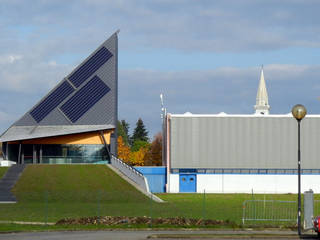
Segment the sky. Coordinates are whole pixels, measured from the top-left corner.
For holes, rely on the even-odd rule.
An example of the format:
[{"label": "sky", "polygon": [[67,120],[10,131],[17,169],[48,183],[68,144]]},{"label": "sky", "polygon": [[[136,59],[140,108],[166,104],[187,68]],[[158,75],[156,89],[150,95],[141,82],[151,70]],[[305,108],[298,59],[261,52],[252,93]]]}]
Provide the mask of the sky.
[{"label": "sky", "polygon": [[160,93],[164,94],[164,103],[169,113],[186,113],[215,114],[221,112],[232,114],[253,114],[262,63],[267,87],[272,114],[285,114],[290,112],[293,105],[299,103],[304,104],[309,114],[320,114],[320,19],[319,14],[320,0],[214,0],[135,0],[34,0],[30,1],[16,0],[0,0],[0,132],[4,131],[24,114],[103,42],[119,29],[119,119],[125,119],[130,125],[132,131],[138,118],[142,118],[151,138],[161,130],[161,118]]}]

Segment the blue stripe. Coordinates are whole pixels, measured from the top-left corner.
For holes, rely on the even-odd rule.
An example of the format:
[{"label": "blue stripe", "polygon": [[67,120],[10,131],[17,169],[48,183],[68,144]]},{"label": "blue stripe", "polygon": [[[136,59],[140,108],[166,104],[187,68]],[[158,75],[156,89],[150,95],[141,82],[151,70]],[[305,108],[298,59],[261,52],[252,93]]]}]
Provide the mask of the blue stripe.
[{"label": "blue stripe", "polygon": [[[235,174],[240,175],[238,174],[247,175],[297,175],[297,169],[250,169],[238,168],[228,169],[224,168],[220,168],[218,169],[171,169],[170,173],[177,174],[195,174],[193,173],[200,174]],[[302,175],[320,175],[320,169],[302,169],[301,172]]]}]

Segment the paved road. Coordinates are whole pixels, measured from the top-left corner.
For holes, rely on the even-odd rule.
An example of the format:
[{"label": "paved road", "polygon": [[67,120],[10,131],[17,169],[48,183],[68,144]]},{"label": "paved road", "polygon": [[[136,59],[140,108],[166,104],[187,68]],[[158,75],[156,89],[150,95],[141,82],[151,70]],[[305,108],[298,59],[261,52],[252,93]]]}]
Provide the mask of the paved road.
[{"label": "paved road", "polygon": [[[188,230],[182,231],[150,231],[114,230],[112,231],[77,231],[55,232],[40,232],[22,233],[18,233],[0,234],[0,240],[71,240],[137,240],[148,239],[148,237],[154,237],[150,239],[183,239],[178,236],[182,236],[184,240],[186,235],[187,236],[193,235],[193,240],[198,239],[239,239],[240,235],[242,235],[241,239],[257,239],[261,239],[261,235],[269,235],[268,239],[298,239],[295,232],[287,231],[218,231],[192,231]],[[247,235],[247,234],[260,234],[260,238],[256,235],[256,238],[253,238]],[[195,235],[197,234],[202,234],[206,235],[206,238],[202,238]],[[272,237],[268,234],[275,234]],[[171,238],[162,238],[168,236]],[[247,237],[243,236],[244,233]],[[233,237],[232,234],[236,234]],[[157,238],[159,235],[161,238]],[[174,236],[177,238],[172,238]]]}]

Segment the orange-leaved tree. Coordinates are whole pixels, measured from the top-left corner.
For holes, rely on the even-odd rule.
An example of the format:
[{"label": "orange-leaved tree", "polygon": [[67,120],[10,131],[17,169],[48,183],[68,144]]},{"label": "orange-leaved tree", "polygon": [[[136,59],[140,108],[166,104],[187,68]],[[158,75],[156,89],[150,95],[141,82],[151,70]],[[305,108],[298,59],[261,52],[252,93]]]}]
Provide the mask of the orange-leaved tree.
[{"label": "orange-leaved tree", "polygon": [[160,132],[155,135],[153,140],[151,144],[150,150],[148,152],[145,156],[144,163],[145,161],[145,165],[152,166],[161,166],[162,164],[162,135]]},{"label": "orange-leaved tree", "polygon": [[129,147],[125,144],[121,136],[119,136],[117,140],[118,144],[118,158],[131,165],[131,161],[130,160],[131,156],[131,152]]},{"label": "orange-leaved tree", "polygon": [[139,166],[143,166],[145,165],[144,158],[145,160],[145,156],[148,152],[149,151],[148,147],[141,147],[138,151],[134,152],[131,153],[131,159],[132,165]]}]

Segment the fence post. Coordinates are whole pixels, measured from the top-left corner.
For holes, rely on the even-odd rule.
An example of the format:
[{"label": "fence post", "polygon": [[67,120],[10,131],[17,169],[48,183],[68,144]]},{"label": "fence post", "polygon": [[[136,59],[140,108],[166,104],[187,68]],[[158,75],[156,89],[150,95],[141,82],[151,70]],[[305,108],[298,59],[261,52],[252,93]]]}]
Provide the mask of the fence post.
[{"label": "fence post", "polygon": [[266,196],[264,193],[264,210],[263,217],[266,218]]},{"label": "fence post", "polygon": [[206,195],[205,190],[204,188],[203,197],[203,203],[202,214],[203,224],[206,217]]},{"label": "fence post", "polygon": [[244,226],[245,223],[245,211],[246,205],[246,201],[244,201],[243,204],[243,213],[242,222]]},{"label": "fence post", "polygon": [[48,220],[48,191],[45,191],[44,194],[44,218],[45,226],[47,226]]},{"label": "fence post", "polygon": [[102,190],[98,190],[97,195],[97,213],[98,223],[100,223],[101,211],[101,200]]},{"label": "fence post", "polygon": [[152,206],[153,196],[151,190],[150,193],[150,214],[149,212],[150,218],[150,226],[152,229]]}]

